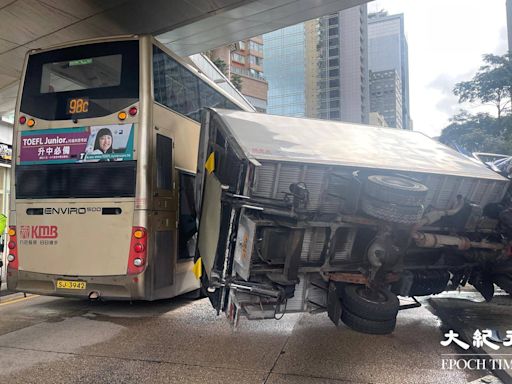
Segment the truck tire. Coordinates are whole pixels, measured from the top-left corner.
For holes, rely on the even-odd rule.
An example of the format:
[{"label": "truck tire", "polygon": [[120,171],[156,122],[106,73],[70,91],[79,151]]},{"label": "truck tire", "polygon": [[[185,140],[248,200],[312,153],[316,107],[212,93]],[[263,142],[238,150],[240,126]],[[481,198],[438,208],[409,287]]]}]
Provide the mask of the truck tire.
[{"label": "truck tire", "polygon": [[367,179],[364,185],[364,193],[369,196],[383,202],[393,203],[401,205],[412,206],[416,206],[423,205],[425,201],[428,192],[428,188],[424,185],[416,181],[402,177],[385,175],[370,175]]},{"label": "truck tire", "polygon": [[512,277],[509,275],[496,275],[494,278],[494,283],[510,295],[512,295]]},{"label": "truck tire", "polygon": [[375,334],[382,335],[389,334],[393,332],[396,326],[396,316],[395,318],[383,321],[379,321],[369,320],[358,316],[350,312],[350,311],[343,307],[342,312],[341,318],[342,322],[352,329],[358,332],[370,334]]},{"label": "truck tire", "polygon": [[424,209],[423,205],[411,206],[398,204],[394,203],[384,202],[364,194],[361,199],[361,209],[368,215],[383,220],[391,222],[407,224],[415,224],[423,217]]},{"label": "truck tire", "polygon": [[370,293],[365,285],[352,284],[348,284],[344,286],[342,293],[342,305],[355,315],[362,318],[375,321],[385,321],[397,318],[396,317],[399,309],[399,300],[395,294],[387,290],[374,290]]}]

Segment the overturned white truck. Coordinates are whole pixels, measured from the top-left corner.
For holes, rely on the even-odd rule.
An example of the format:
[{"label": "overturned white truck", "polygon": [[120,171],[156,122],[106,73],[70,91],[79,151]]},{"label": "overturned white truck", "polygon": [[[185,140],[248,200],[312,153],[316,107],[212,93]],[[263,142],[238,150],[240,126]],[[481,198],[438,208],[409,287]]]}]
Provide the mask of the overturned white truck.
[{"label": "overturned white truck", "polygon": [[241,314],[252,319],[280,318],[284,313],[325,310],[336,325],[341,321],[356,331],[386,335],[394,330],[398,311],[408,306],[400,306],[397,296],[415,296],[436,294],[469,283],[476,287],[488,301],[493,297],[495,283],[512,293],[512,261],[508,236],[512,229],[512,212],[507,209],[508,179],[417,132],[319,120],[293,118],[209,108],[203,116],[196,183],[196,197],[199,226],[196,257],[202,264],[202,284],[216,310],[224,312],[235,323]]}]

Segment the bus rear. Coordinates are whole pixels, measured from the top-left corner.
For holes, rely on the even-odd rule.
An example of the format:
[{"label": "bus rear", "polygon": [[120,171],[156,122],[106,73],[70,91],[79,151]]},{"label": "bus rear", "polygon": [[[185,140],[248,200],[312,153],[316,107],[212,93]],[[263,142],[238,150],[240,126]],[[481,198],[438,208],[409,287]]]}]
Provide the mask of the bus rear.
[{"label": "bus rear", "polygon": [[8,277],[8,287],[12,290],[48,295],[110,298],[121,299],[148,299],[146,276],[148,237],[144,211],[136,209],[137,193],[145,183],[144,174],[138,168],[145,152],[141,138],[148,118],[141,111],[140,39],[134,38],[81,44],[62,48],[29,53],[17,102],[14,140],[15,148],[11,205]]}]

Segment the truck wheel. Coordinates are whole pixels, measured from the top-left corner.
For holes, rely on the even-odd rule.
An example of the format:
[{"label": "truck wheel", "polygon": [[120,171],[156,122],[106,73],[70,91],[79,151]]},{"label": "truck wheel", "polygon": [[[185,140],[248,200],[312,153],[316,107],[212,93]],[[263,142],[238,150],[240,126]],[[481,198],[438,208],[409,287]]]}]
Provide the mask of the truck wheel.
[{"label": "truck wheel", "polygon": [[361,207],[363,211],[370,216],[383,220],[391,222],[407,224],[416,224],[422,217],[424,212],[424,208],[422,205],[412,206],[397,204],[395,203],[383,202],[373,197],[363,195],[361,199]]},{"label": "truck wheel", "polygon": [[376,334],[383,335],[392,333],[394,331],[396,324],[396,317],[388,320],[382,321],[369,320],[358,316],[350,312],[350,311],[343,307],[342,311],[341,320],[349,327],[358,332],[370,334]]},{"label": "truck wheel", "polygon": [[342,305],[346,308],[353,314],[365,319],[377,321],[385,321],[396,318],[399,308],[399,301],[396,295],[388,290],[378,289],[368,289],[365,285],[349,284],[344,286],[342,293]]},{"label": "truck wheel", "polygon": [[508,275],[498,275],[494,277],[494,283],[510,295],[512,295],[512,277]]},{"label": "truck wheel", "polygon": [[383,202],[393,203],[401,205],[412,206],[416,206],[424,204],[429,189],[424,185],[416,181],[401,177],[385,175],[370,175],[367,179],[364,185],[364,193],[369,196]]}]

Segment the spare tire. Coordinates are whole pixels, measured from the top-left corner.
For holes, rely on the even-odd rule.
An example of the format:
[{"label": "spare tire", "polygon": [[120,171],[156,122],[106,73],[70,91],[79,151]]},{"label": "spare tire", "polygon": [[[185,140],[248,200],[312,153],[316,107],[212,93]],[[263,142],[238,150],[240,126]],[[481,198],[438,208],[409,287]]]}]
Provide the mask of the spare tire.
[{"label": "spare tire", "polygon": [[384,321],[377,321],[365,319],[354,314],[344,307],[343,307],[342,311],[341,320],[349,327],[358,332],[370,334],[375,334],[382,335],[389,334],[393,332],[396,326],[396,316],[392,319]]},{"label": "spare tire", "polygon": [[344,286],[342,293],[342,305],[346,308],[353,314],[369,320],[382,321],[390,320],[396,318],[399,308],[399,301],[396,295],[388,290],[380,289],[370,289],[363,285],[353,284],[348,284]]},{"label": "spare tire", "polygon": [[422,218],[424,211],[424,205],[428,192],[428,188],[424,185],[414,180],[408,178],[391,175],[370,175],[365,182],[363,189],[363,194],[361,200],[361,209],[367,214],[373,217],[387,221],[406,224],[412,224],[416,223]]},{"label": "spare tire", "polygon": [[397,223],[410,224],[415,224],[423,217],[424,209],[423,205],[412,206],[380,201],[376,198],[363,195],[361,199],[361,209],[367,214],[373,217],[383,220]]},{"label": "spare tire", "polygon": [[424,185],[414,180],[402,177],[387,175],[370,175],[367,179],[364,185],[364,193],[368,196],[372,197],[380,201],[410,206],[416,206],[424,204],[429,189]]}]

